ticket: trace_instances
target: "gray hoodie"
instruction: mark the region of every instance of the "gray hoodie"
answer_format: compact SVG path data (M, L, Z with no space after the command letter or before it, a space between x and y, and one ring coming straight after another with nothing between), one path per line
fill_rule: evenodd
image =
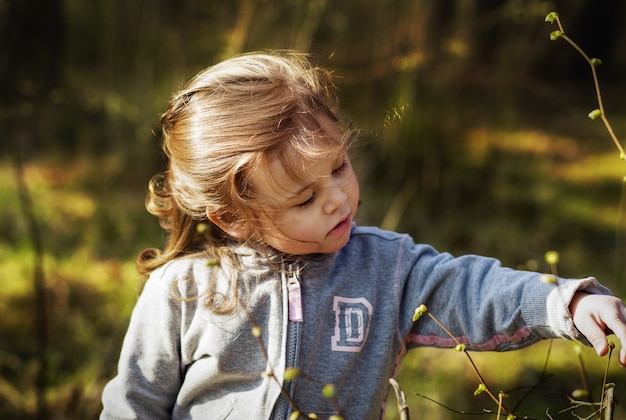
M215 268L203 257L179 258L153 271L134 309L119 360L118 373L104 388L102 419L288 419L294 408L281 393L288 394L303 413L316 413L321 420L337 412L348 420L383 418L389 378L394 375L401 356L409 348L419 346L453 347L457 343L427 316L413 322L414 309L423 303L468 349L502 351L524 347L545 338L560 337L585 341L572 323L568 305L576 289L593 293L611 293L594 279L572 280L559 279L559 286L542 281L540 274L503 268L497 260L471 255L456 258L426 245L417 244L407 235L354 225L349 243L337 253L307 257L294 272L273 269L249 250L240 253L251 288L241 291L246 305L227 315L217 315L206 308L207 290ZM218 270L215 290L228 294L225 278ZM335 385L336 400L325 398L321 391L326 384ZM285 367L296 367L299 373L293 380L284 381ZM253 334L253 327L261 334L258 340Z

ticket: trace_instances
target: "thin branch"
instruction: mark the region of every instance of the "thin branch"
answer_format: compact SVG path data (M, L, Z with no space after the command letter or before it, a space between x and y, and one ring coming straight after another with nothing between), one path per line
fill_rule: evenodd
M428 312L429 317L441 328L454 340L457 346L461 346L463 352L468 359L474 371L480 382L484 386L484 390L489 396L498 406L503 408L507 414L514 414L501 404L501 399L497 398L488 387L486 382L482 376L479 370L468 351L466 350L465 345L458 340L429 310Z
M614 348L614 344L611 340L609 343L609 348L608 359L606 364L603 378L602 389L602 395L600 405L600 412L599 417L602 418L602 413L604 408L605 402L605 397L608 391L607 386L607 381L609 365L611 360L612 353ZM612 405L613 401L612 400L607 404L607 414L607 418L612 417Z
M560 32L558 38L562 38L569 44L583 57L590 67L591 69L596 96L600 113L600 117L615 145L620 153L621 159L626 159L626 154L611 125L606 117L598 78L596 68L597 63L586 54L579 45L568 36L566 34L563 26L557 13L553 13L554 20L557 24Z
M401 420L409 420L409 408L406 401L405 395L401 388L395 379L391 378L390 377L389 382L393 388L396 396L397 402L398 411Z

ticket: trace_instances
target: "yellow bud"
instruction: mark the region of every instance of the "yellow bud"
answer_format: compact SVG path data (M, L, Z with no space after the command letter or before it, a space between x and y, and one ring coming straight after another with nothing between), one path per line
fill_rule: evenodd
M293 411L289 417L289 420L297 420L300 416L300 412L298 411Z
M210 228L208 224L204 223L200 223L196 225L196 232L199 233L203 233L207 232Z
M474 392L474 396L476 396L482 393L487 389L485 385L482 383L480 383L477 388Z
M589 397L588 396L588 392L585 390L581 389L577 389L572 392L572 397L578 400Z
M557 280L555 276L548 274L543 274L540 276L540 280L542 283L551 284L557 284Z
M551 12L547 14L545 18L545 22L554 23L558 17L558 13L556 12Z
M590 112L589 111L588 117L593 120L594 120L602 116L603 115L601 110L599 109L595 109Z
M464 352L466 349L466 345L461 343L461 344L456 345L454 349L455 352Z
M428 310L426 306L427 305L421 304L415 310L413 317L413 322L417 321L421 316L425 314Z
M333 384L328 384L324 386L322 390L322 394L324 397L325 398L330 399L334 397L335 397L336 391L336 390Z
M558 264L559 260L559 253L556 251L549 251L545 253L544 257L546 262L551 265Z
M290 367L285 369L284 378L287 381L291 381L295 379L299 374L299 370L298 368Z
M259 338L261 336L262 332L262 328L258 326L253 326L251 332L252 330L252 334L255 338Z
M562 38L563 34L563 32L559 30L555 30L550 33L550 39L554 41L554 40L558 40L558 39Z
M341 416L336 414L334 414L329 417L329 420L343 420L345 419Z

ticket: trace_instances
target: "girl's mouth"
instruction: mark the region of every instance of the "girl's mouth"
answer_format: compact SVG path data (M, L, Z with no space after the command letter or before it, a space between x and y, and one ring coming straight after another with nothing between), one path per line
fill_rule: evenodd
M339 223L330 231L328 235L333 235L342 233L351 226L351 218L352 217L348 216Z

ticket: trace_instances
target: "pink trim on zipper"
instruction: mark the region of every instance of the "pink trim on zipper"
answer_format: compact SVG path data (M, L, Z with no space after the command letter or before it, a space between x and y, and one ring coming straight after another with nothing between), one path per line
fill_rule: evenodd
M296 274L291 275L288 280L288 304L289 320L293 322L302 322L303 320L302 308L301 293L301 286Z

